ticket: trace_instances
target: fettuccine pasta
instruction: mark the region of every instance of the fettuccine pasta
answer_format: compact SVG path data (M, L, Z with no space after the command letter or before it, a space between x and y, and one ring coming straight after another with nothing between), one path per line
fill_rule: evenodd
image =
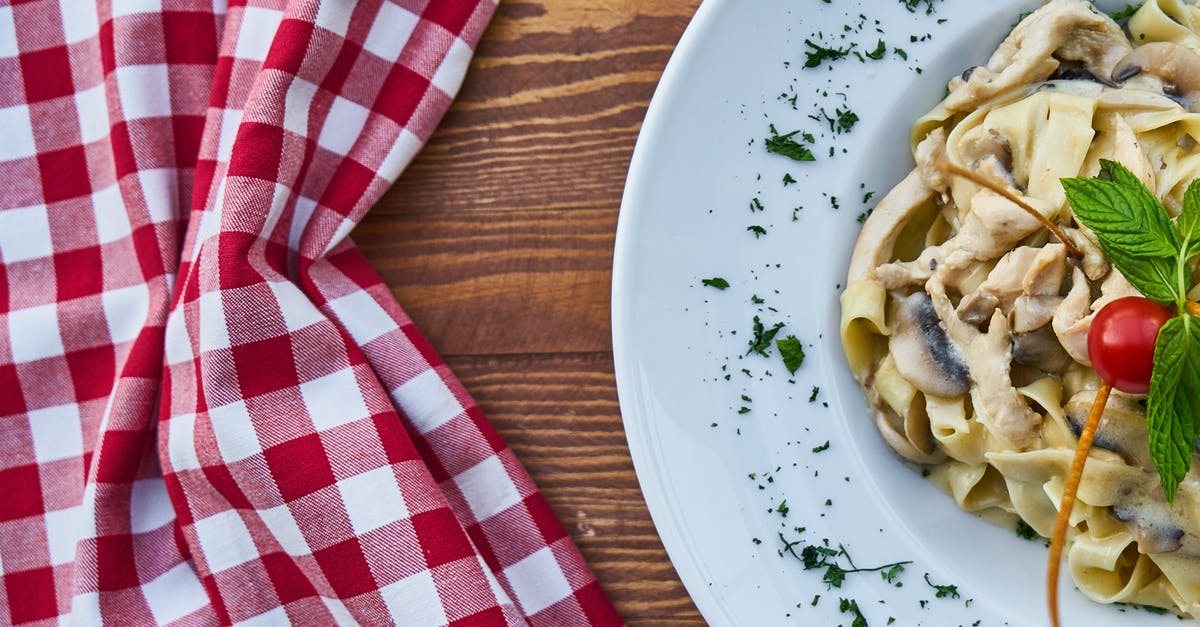
M1094 314L1110 301L1138 293L1106 259L1092 234L1075 220L1059 179L1096 176L1104 159L1122 163L1156 193L1171 214L1178 214L1186 186L1200 175L1200 8L1179 0L1149 0L1122 27L1084 0L1051 0L1019 23L987 63L951 79L946 99L914 123L911 148L917 167L880 202L865 224L854 251L842 302L841 337L851 371L863 388L875 423L887 443L903 457L929 469L931 478L965 510L1011 526L1019 519L1044 537L1050 535L1079 432L1101 384L1088 359L1087 336ZM1200 477L1196 465L1180 486L1173 506L1168 506L1148 452L1144 397L1115 392L1106 408L1070 520L1066 567L1080 591L1095 601L1146 604L1200 619ZM1068 242L1061 242L1032 215L997 193L938 167L943 162L966 169L1009 190L1059 228Z

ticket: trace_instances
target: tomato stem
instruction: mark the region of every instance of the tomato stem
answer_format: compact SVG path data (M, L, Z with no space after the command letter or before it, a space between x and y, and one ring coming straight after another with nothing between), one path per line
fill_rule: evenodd
M1047 572L1047 594L1048 608L1052 627L1059 627L1058 596L1058 581L1062 555L1071 512L1073 508L1086 461L1112 388L1109 384L1105 383L1098 390L1086 422L1079 437L1073 460L1067 475L1052 535Z

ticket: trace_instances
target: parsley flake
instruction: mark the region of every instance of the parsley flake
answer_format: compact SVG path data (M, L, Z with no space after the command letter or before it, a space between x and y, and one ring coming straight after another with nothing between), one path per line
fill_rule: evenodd
M778 134L773 125L769 127L773 136L765 138L765 147L768 152L782 155L797 161L807 162L816 160L811 150L793 139L801 131L797 130L782 135Z
M879 39L876 48L870 52L865 53L867 57L876 60L881 60L885 53L886 53L887 47L884 41Z
M755 353L765 357L769 356L768 351L773 340L780 330L784 327L784 323L780 322L768 329L761 321L758 315L753 318L753 326L752 328L753 336L749 343L749 350L745 353L748 355Z
M849 613L854 617L850 627L869 627L868 623L855 600L841 598L839 601L839 611L842 613Z
M1023 520L1018 520L1015 530L1017 536L1026 540L1035 541L1039 538L1039 534L1027 523Z
M935 584L930 581L929 573L925 573L924 579L927 584L935 590L935 598L960 598L960 594L956 585L943 585Z
M804 361L805 355L800 341L793 334L787 337L776 341L776 346L779 350L785 366L790 374L794 374Z
M821 46L808 39L803 42L810 50L806 52L805 68L814 68L820 66L823 62L827 61L831 62L845 58L851 52L853 45L848 48L834 48Z

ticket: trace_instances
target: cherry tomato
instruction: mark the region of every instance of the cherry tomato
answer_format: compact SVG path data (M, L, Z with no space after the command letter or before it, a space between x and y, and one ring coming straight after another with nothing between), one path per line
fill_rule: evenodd
M1140 297L1126 297L1111 302L1097 313L1091 325L1088 337L1088 353L1094 367L1101 379L1115 388L1128 393L1143 394L1149 391L1155 345L1159 330L1170 317L1170 312L1156 302Z

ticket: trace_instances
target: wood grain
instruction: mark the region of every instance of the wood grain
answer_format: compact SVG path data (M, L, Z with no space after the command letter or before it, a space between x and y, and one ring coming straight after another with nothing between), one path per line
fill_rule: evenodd
M679 625L703 623L673 570L648 515L625 444L613 377L609 316L613 235L628 162L647 104L667 59L700 0L514 0L502 3L477 52L461 93L431 142L353 235L406 309L490 417L540 485L624 617L632 625Z

